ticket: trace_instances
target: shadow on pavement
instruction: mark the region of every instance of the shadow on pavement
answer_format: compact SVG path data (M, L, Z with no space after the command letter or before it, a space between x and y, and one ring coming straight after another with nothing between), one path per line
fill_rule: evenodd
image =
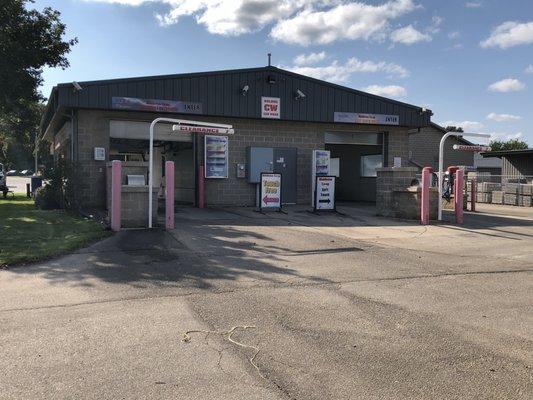
M211 226L205 230L202 238L198 237L191 240L200 242L192 248L201 247L201 251L189 249L163 229L122 231L113 237L70 255L55 260L29 266L13 267L10 271L20 274L37 274L55 283L73 283L79 286L93 286L94 279L113 284L125 284L139 288L151 286L172 287L190 287L202 289L211 288L216 282L240 280L270 282L282 282L299 277L298 273L287 266L275 266L275 262L282 263L275 252L290 251L286 249L262 248L249 239L251 234L257 240L270 240L264 236L250 231L243 232L224 226ZM247 252L251 250L261 253L268 253L268 257L257 257ZM324 279L305 276L317 282L329 282ZM241 239L242 234L246 234L246 239Z

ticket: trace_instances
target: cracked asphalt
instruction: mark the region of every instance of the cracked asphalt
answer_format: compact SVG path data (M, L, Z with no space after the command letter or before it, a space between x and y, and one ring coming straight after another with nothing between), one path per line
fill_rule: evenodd
M533 214L516 209L481 206L479 214L467 214L465 226L446 223L424 227L415 223L377 218L369 206L339 206L340 214L311 215L303 207L290 207L287 214L260 214L248 209L201 210L178 209L175 231L125 231L93 246L55 260L0 271L0 398L5 399L496 399L533 399ZM236 330L231 339L249 348L232 343L223 332L237 326L254 326ZM204 331L191 333L189 343L181 340L188 330Z

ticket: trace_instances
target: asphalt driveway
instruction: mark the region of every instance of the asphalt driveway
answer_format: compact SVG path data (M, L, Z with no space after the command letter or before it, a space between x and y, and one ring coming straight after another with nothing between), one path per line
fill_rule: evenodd
M412 223L375 218L369 209L344 207L341 214L316 216L296 207L287 214L262 215L246 209L218 210L178 209L176 231L128 231L69 256L41 264L0 271L0 392L5 399L115 398L243 399L480 399L530 399L533 395L533 219L528 213L510 218L485 210L477 215L466 215L467 225L460 227L449 224L425 227ZM224 331L248 325L254 328L238 328L229 341ZM182 342L184 331L205 331L190 334L190 342Z

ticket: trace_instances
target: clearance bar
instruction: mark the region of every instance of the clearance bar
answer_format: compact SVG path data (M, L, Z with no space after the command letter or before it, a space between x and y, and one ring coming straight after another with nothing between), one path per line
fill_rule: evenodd
M234 134L234 129L230 127L227 128L223 127L198 126L190 125L173 125L173 131L183 133L191 133L214 134Z
M455 150L463 151L480 152L487 152L491 151L491 147L490 146L476 145L457 145L457 144L453 146L454 151Z

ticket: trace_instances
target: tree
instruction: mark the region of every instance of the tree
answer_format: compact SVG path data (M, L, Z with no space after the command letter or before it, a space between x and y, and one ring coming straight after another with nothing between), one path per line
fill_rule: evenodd
M38 89L42 82L42 68L46 66L67 68L69 63L65 55L69 53L72 46L77 43L77 39L63 40L66 27L59 19L60 13L48 7L41 12L27 8L28 3L33 3L33 0L2 0L0 7L0 88L0 115L17 114L25 111L27 105L43 99Z
M528 149L528 144L525 142L518 139L511 139L507 141L492 140L490 143L490 146L493 152L494 151L518 150Z
M448 126L444 129L448 132L456 132L463 133L464 131L462 127L450 126Z
M38 128L44 107L42 105L43 97L39 90L42 80L42 68L47 67L56 67L67 68L69 64L66 56L78 39L63 40L66 27L59 19L60 13L48 7L41 12L27 8L34 0L0 0L0 153L5 163L27 168L32 164L28 164L32 156L35 132Z

